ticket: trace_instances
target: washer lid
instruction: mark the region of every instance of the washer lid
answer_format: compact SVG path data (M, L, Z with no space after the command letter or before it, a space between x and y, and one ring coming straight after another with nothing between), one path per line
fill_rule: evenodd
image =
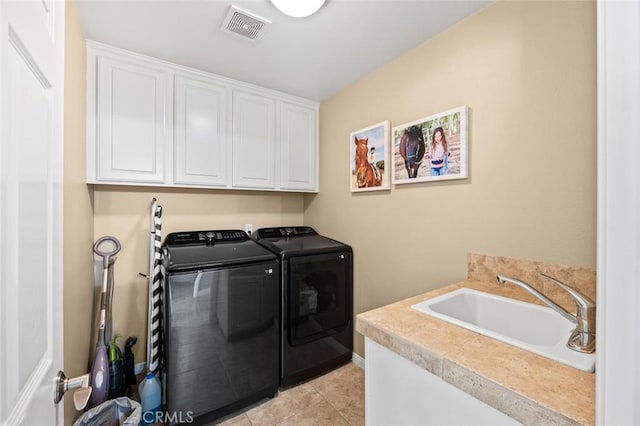
M302 236L319 235L313 228L306 226L290 226L288 227L281 227L261 228L256 231L257 236L261 239L266 238L271 239L288 238L292 238Z
M304 254L313 252L347 250L351 251L351 247L345 244L327 237L320 235L310 227L281 227L277 228L260 228L251 236L260 244L277 254Z
M176 272L196 269L213 268L265 261L271 261L276 260L275 256L270 252L256 243L250 240L244 231L230 230L223 231L193 231L168 234L164 246L164 262L167 272Z

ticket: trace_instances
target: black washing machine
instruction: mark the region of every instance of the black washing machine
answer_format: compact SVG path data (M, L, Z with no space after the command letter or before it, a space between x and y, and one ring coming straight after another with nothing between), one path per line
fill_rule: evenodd
M350 361L353 353L353 263L352 248L344 243L322 236L310 227L280 227L276 228L262 228L253 233L252 238L278 256L280 263L281 289L280 372L280 387L287 387L318 375Z
M277 393L279 382L279 300L280 296L279 265L276 256L250 239L245 232L237 230L197 231L172 233L167 236L164 245L164 262L167 273L164 299L164 345L165 367L163 378L165 390L165 408L168 413L181 413L182 418L194 418L197 424L207 423Z

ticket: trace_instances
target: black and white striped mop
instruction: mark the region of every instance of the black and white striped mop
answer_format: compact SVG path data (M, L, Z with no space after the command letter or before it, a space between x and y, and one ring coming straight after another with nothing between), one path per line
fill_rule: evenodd
M158 376L160 371L161 347L162 340L161 317L161 306L165 272L163 263L161 243L162 207L157 204L157 200L153 198L151 210L151 227L150 268L148 328L147 351L147 367L148 371Z

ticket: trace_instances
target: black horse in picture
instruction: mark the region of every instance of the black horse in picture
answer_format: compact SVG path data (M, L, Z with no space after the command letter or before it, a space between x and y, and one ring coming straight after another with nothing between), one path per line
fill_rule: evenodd
M416 178L425 153L425 146L424 137L421 129L416 126L411 126L405 130L400 142L400 154L404 160L406 170L409 178Z

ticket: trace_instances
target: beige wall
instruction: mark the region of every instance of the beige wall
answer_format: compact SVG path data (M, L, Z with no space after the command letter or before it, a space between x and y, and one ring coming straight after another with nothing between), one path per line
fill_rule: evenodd
M320 140L320 194L306 196L304 221L323 233L352 244L355 256L355 313L361 312L465 278L467 254L473 252L580 266L595 267L596 208L596 2L535 2L497 2L379 69L321 105ZM463 105L470 108L469 146L470 174L467 180L394 186L391 191L350 194L348 162L351 132L387 119L394 126ZM363 354L363 338L356 334L356 353Z
M315 226L320 232L353 245L355 254L355 309L356 313L457 281L466 276L466 253L473 252L582 266L595 266L596 170L596 46L594 2L498 2L384 66L321 105L320 194L310 195L245 191L166 190L95 186L95 191L85 185L85 66L84 37L73 2L67 3L67 35L65 105L65 369L69 376L85 372L90 342L91 294L93 275L90 250L95 239L106 234L118 237L124 247L116 264L113 332L140 337L135 353L136 362L144 361L146 327L147 281L136 274L148 270L149 204L154 196L164 208L163 234L186 229L233 228L304 224ZM397 125L465 104L470 108L470 178L466 180L397 186L388 191L353 194L349 191L348 159L351 146L348 133L386 119ZM356 353L363 354L362 337L356 338Z
M64 172L63 201L63 219L64 239L63 243L64 327L64 372L69 377L74 377L87 372L90 348L94 345L90 342L91 336L91 315L93 271L91 250L93 242L93 199L92 190L86 185L85 166L86 70L85 37L74 3L69 1L66 5L65 51ZM65 423L70 425L77 415L68 396L65 400Z
M121 241L122 249L115 263L113 325L113 332L127 337L135 334L139 339L134 352L136 363L145 361L146 346L145 339L146 333L148 280L137 276L138 272L149 273L150 206L152 198L156 197L163 210L162 234L164 238L169 232L209 229L244 229L244 224L251 223L255 229L268 226L301 225L303 221L303 194L248 191L195 190L148 188L95 186L95 238L111 234Z

